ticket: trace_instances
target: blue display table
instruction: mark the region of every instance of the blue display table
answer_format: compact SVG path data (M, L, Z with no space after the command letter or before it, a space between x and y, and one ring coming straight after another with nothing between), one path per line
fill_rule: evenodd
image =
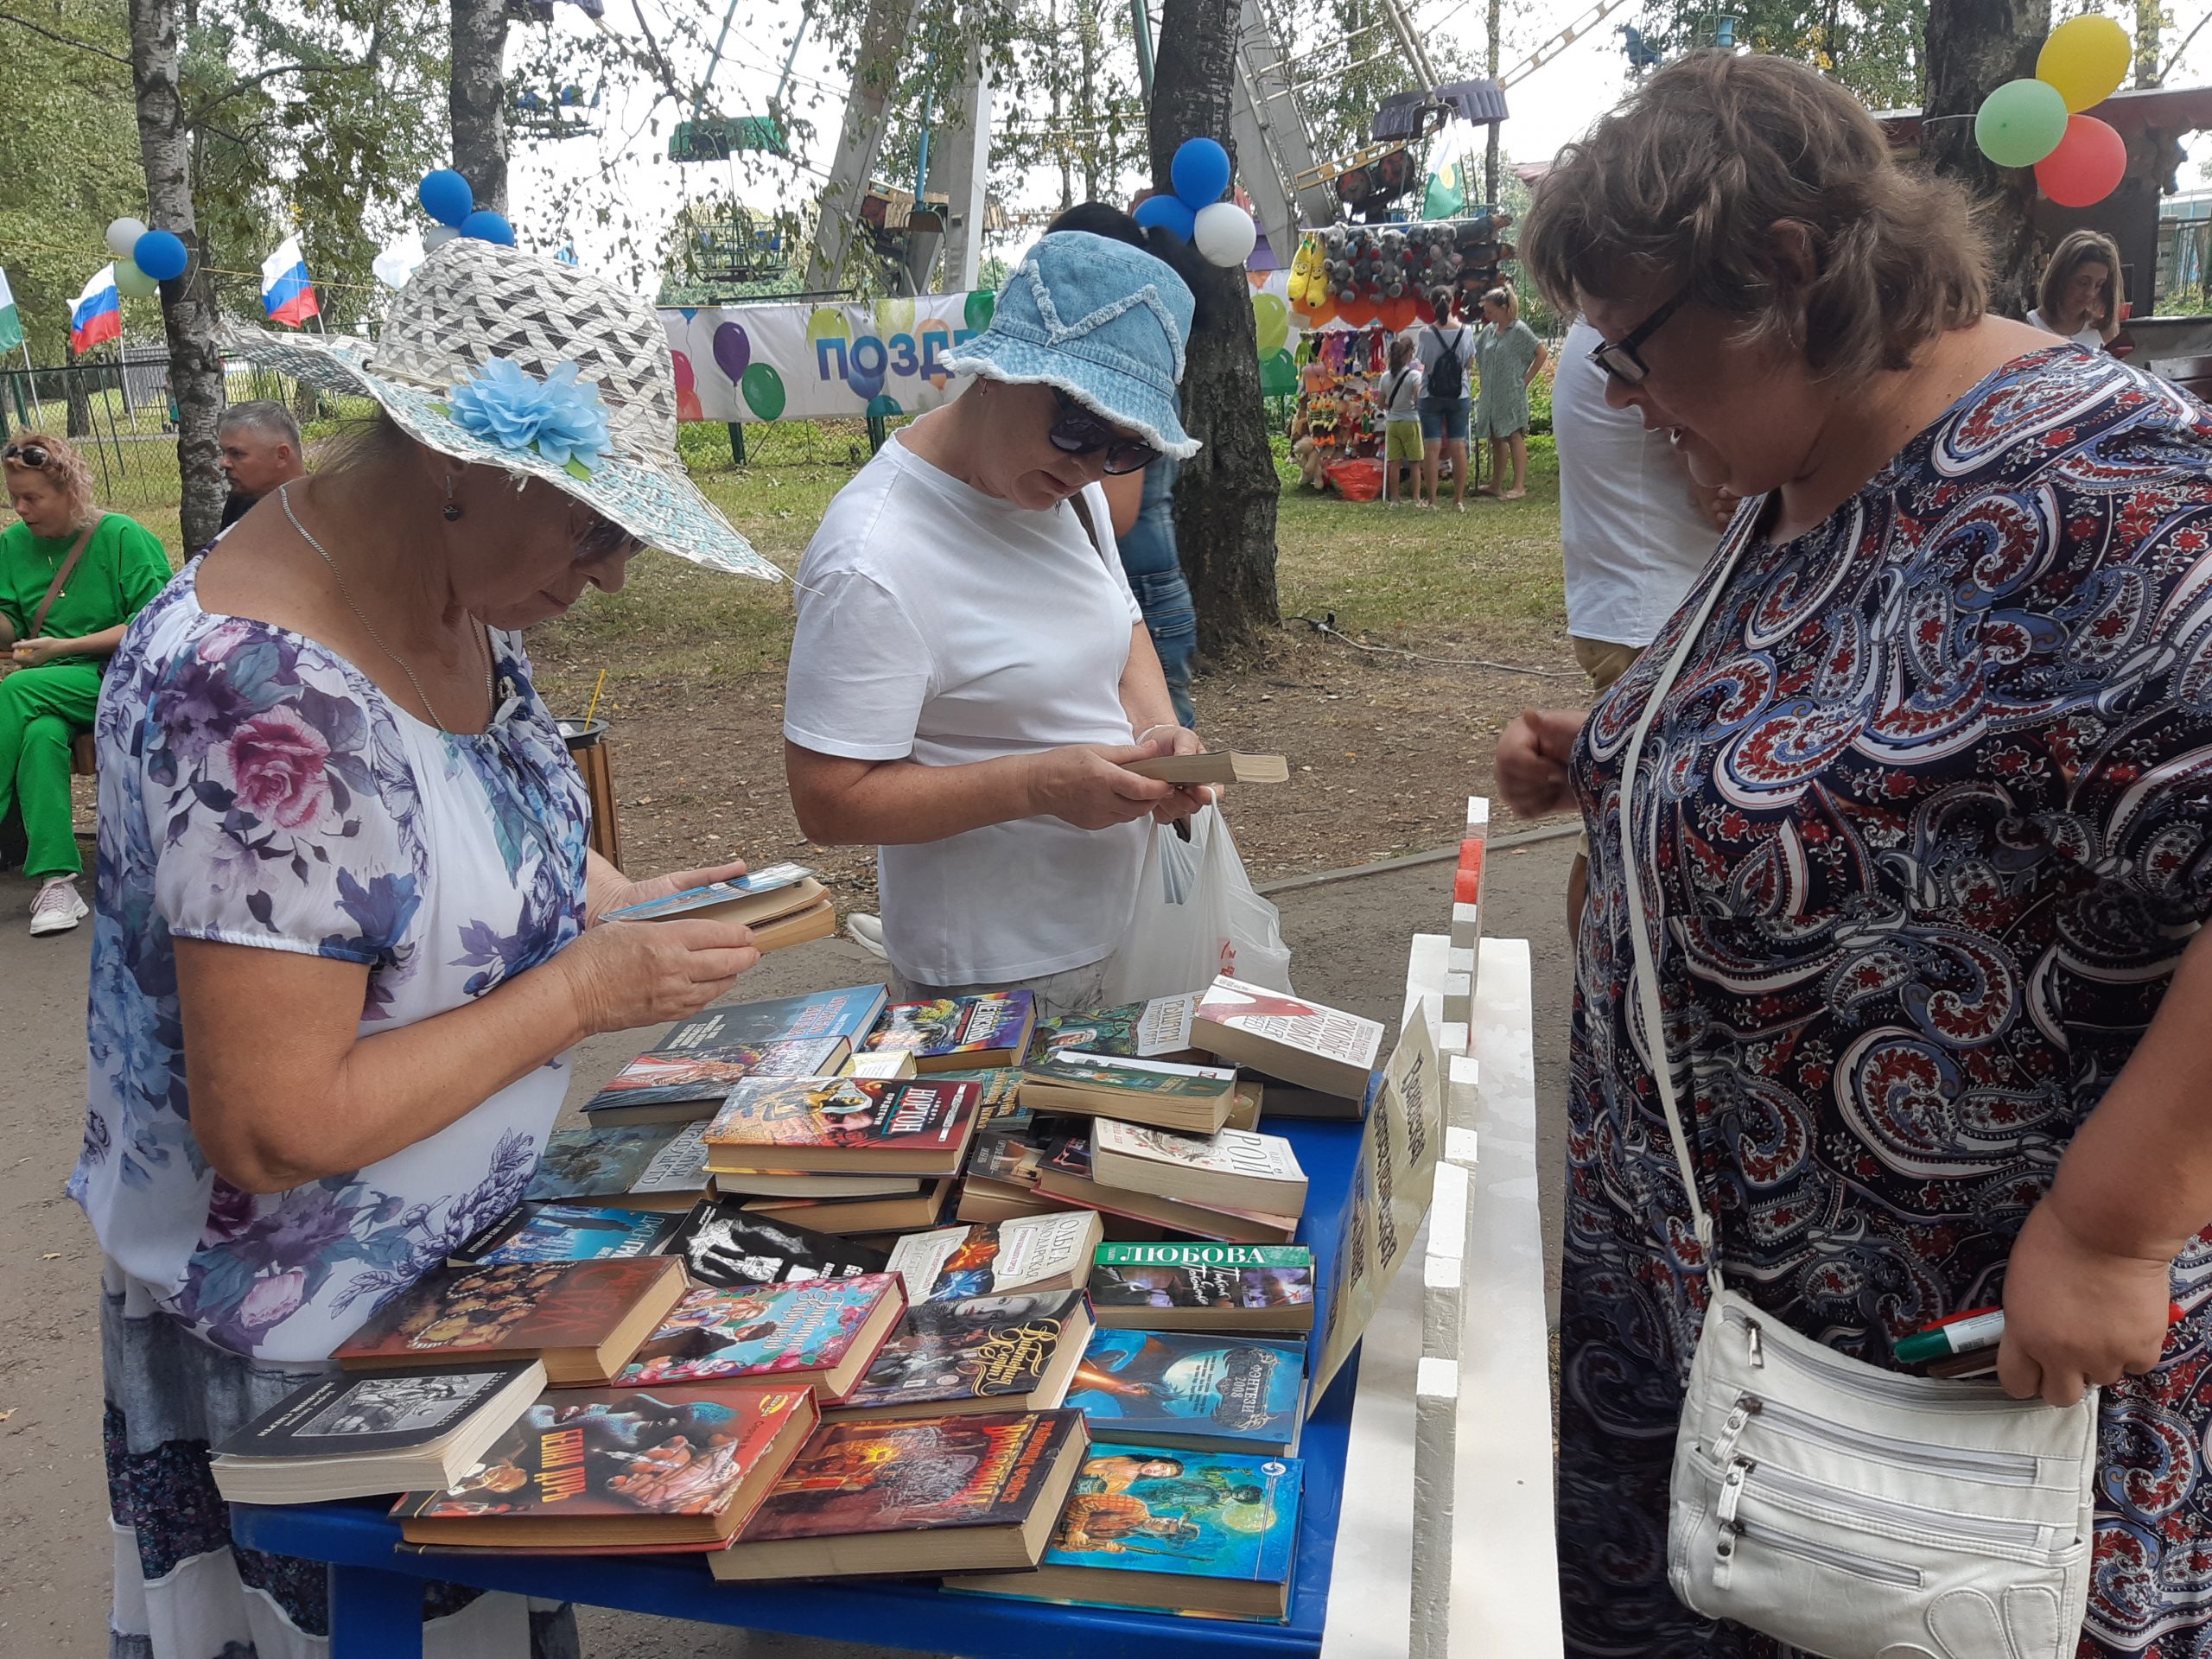
M1256 1624L947 1593L931 1586L835 1581L783 1587L719 1584L698 1556L592 1558L399 1553L399 1527L384 1501L275 1507L234 1505L234 1534L249 1548L332 1563L332 1659L420 1659L421 1580L435 1579L542 1598L724 1624L983 1659L1158 1659L1164 1654L1318 1655L1326 1615L1357 1371L1357 1358L1344 1368L1304 1432L1305 1481L1296 1568L1287 1624ZM1292 1122L1269 1126L1292 1141L1310 1184L1299 1241L1313 1249L1319 1292L1314 1332L1325 1329L1329 1276L1359 1138L1359 1125Z

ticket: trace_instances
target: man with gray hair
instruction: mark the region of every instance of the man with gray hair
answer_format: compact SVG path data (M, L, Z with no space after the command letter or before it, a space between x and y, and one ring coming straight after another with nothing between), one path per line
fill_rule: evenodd
M218 431L219 463L232 488L219 522L226 530L260 499L305 473L300 431L296 419L281 403L257 399L229 406L220 416Z

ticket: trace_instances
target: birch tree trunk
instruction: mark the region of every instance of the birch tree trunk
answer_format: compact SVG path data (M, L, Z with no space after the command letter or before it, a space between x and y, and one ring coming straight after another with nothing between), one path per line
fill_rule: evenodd
M2032 169L1999 169L1981 155L1974 140L1973 117L1989 92L2006 81L2033 75L2036 55L2050 26L2050 0L1944 0L1929 7L1926 29L1927 92L1923 105L1922 153L1924 165L1963 181L1979 199L1992 252L1993 308L2016 318L2032 307L2042 261L2032 219L2037 191Z
M183 276L162 284L162 310L170 361L169 383L179 412L177 454L181 487L180 515L183 549L188 556L204 547L218 531L226 490L219 466L216 427L224 397L221 358L216 335L217 312L213 284L202 262L192 191L191 149L179 83L179 17L175 0L129 0L130 50L137 117L151 225L180 236L192 260Z
M504 0L451 0L449 99L454 167L470 182L476 207L506 214L508 158L504 67L507 26Z
M1276 582L1276 520L1280 487L1268 442L1249 289L1243 270L1215 267L1194 257L1187 264L1197 305L1183 387L1183 423L1205 447L1183 466L1173 499L1178 551L1195 600L1201 653L1212 661L1247 652L1280 622ZM1173 152L1187 137L1211 136L1235 153L1230 126L1238 0L1164 0L1147 130L1154 184L1168 190Z

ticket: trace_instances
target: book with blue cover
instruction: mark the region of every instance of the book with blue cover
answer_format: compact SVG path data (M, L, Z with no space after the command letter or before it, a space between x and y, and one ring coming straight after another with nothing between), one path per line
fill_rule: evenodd
M653 1049L630 1061L582 1108L590 1122L680 1122L713 1116L733 1086L747 1077L812 1077L832 1074L843 1066L850 1049L842 1036L701 1047L680 1051Z
M550 1135L537 1170L524 1198L534 1201L576 1200L614 1198L627 1192L646 1172L653 1160L677 1134L677 1126L671 1124L608 1125L556 1130Z
M673 1027L652 1052L664 1054L721 1047L843 1039L856 1050L883 1014L888 995L883 984L872 984L710 1007Z
M1036 1018L1035 997L1030 989L1018 989L892 1004L863 1043L868 1052L912 1052L919 1073L1019 1065L1028 1048Z
M677 1231L683 1217L669 1213L556 1203L524 1203L463 1244L448 1260L455 1266L579 1261L648 1255L658 1253Z
M824 892L808 867L786 862L605 912L601 921L645 922L682 916L723 917L743 923L766 919L817 900Z
M1303 1421L1304 1344L1298 1341L1236 1335L1103 1328L1093 1334L1065 1402L1084 1411L1100 1438L1183 1448L1285 1456L1295 1453Z
M1165 1451L1109 1440L1093 1444L1038 1572L963 1574L945 1579L945 1587L1038 1599L1140 1607L1227 1618L1280 1622L1287 1617L1301 1500L1303 1464L1293 1459ZM1109 1426L1093 1422L1094 1433L1109 1433Z
M695 1288L683 1296L639 1347L617 1380L623 1387L715 1381L811 1389L826 1402L843 1398L860 1380L906 1310L906 1300L898 1276L887 1273L835 1279L819 1278L771 1286Z

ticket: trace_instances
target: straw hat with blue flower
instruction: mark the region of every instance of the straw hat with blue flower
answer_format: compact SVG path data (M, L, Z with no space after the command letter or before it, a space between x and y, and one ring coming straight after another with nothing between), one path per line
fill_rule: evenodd
M370 397L412 438L442 454L542 480L575 497L644 543L710 568L772 579L780 575L690 483L677 454L676 387L666 337L653 308L635 296L572 267L481 240L457 238L429 254L399 294L375 344L347 337L231 331L228 349L334 394Z

